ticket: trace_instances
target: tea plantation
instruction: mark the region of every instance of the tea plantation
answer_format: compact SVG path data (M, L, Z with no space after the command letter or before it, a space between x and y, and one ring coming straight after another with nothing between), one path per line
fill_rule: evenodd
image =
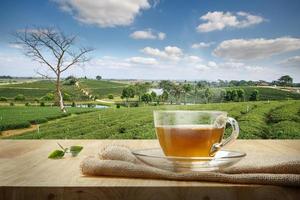
M292 100L288 101L252 102L204 104L183 106L184 105L162 106L149 106L133 108L119 108L121 109L111 108L105 109L72 117L68 117L46 123L40 125L40 132L35 131L12 137L10 138L27 139L38 139L42 138L49 139L136 139L150 139L155 138L155 133L153 125L153 110L162 109L176 109L199 110L220 110L227 111L229 115L237 119L240 125L240 139L254 139L258 138L267 139L283 138L300 139L300 127L299 123L300 111L300 101Z
M30 124L35 124L47 122L49 120L51 120L59 118L68 116L72 114L76 114L85 113L93 111L95 111L95 109L89 108L68 108L68 113L62 113L58 107L27 107L23 106L21 107L13 106L15 107L2 106L4 107L0 107L0 131L10 129L25 128L30 126Z

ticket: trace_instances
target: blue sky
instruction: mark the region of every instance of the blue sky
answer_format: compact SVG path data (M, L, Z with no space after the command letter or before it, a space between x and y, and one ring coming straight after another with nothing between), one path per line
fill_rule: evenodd
M23 55L20 47L10 44L14 39L10 34L16 31L31 26L56 26L68 34L78 34L78 44L95 48L95 50L91 55L92 59L87 65L66 72L64 76L70 75L94 77L98 74L106 78L168 79L180 79L195 80L199 79L214 80L221 79L274 80L285 74L290 74L296 81L300 82L300 1L294 0L262 0L246 1L228 0L224 1L202 0L125 0L121 1L105 0L100 1L86 0L52 0L48 1L34 0L20 1L14 0L1 2L0 13L0 63L1 74L21 76L34 76L36 69L43 67Z

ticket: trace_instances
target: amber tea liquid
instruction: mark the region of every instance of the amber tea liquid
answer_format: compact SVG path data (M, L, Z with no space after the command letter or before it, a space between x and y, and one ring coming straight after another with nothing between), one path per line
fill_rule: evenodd
M210 157L210 149L214 143L219 143L223 136L224 132L224 128L216 128L211 125L177 125L171 126L160 126L156 127L156 132L161 146L166 156L170 156L193 157Z

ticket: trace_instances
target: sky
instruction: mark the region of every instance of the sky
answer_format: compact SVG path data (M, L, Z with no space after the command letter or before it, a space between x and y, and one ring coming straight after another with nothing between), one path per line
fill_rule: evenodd
M92 78L99 74L104 78L126 79L211 80L264 80L271 81L287 74L293 77L295 82L300 82L300 0L259 0L245 1L239 0L128 0L103 0L99 1L89 0L2 0L0 8L0 75L23 76L37 76L36 71L47 68L25 56L23 48L19 45L14 44L15 39L12 34L25 28L44 27L54 27L69 35L77 35L77 46L93 47L94 51L90 55L91 59L83 66L79 66L64 72L63 76L75 75L80 77L85 76Z

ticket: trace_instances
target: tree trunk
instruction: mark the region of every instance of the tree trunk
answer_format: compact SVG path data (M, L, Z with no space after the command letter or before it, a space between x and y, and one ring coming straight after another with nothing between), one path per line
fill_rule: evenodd
M61 91L60 77L60 73L59 75L58 73L56 83L56 88L57 102L62 112L66 113L66 110L64 105L63 98Z

